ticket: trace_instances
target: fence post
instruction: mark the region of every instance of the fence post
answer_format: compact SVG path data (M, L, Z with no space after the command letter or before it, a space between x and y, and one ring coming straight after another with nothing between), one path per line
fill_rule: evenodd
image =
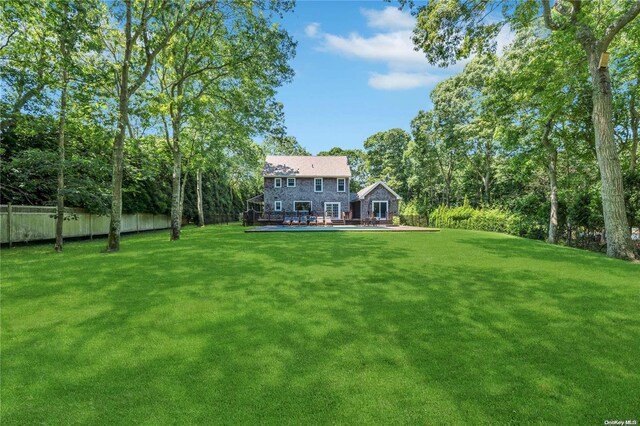
M10 249L12 246L12 204L8 202L7 214L7 218L8 238L8 245Z

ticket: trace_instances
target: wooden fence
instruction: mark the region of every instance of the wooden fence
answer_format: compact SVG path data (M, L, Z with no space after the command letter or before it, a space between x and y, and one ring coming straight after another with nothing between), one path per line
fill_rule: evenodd
M28 242L29 241L55 239L56 207L28 206L0 205L0 243ZM109 215L102 215L92 214L83 209L73 208L66 208L63 230L63 237L90 237L108 234L110 219ZM170 216L144 213L122 214L121 233L134 232L169 228L171 225Z

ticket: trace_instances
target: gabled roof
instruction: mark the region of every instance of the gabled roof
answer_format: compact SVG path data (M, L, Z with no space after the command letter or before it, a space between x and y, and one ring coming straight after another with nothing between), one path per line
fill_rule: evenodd
M362 200L365 196L371 192L380 185L381 185L387 190L394 196L398 199L402 198L394 191L383 181L378 181L362 189L355 194L353 200Z
M346 177L351 177L351 171L346 156L279 156L267 155L263 170L263 177Z

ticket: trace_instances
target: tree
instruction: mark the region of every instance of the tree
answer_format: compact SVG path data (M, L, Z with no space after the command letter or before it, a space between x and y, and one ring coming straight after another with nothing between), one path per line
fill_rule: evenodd
M2 31L5 39L2 45L3 64L0 76L9 94L2 102L6 108L1 120L3 136L15 131L20 112L24 109L46 113L47 108L54 109L57 103L57 155L57 202L55 251L63 251L64 194L65 190L65 148L69 98L73 101L76 112L87 107L87 96L78 94L78 87L93 84L86 78L91 61L86 56L97 57L101 47L98 38L97 30L104 11L98 1L49 0L38 3L30 2L9 2L0 20L5 26ZM38 109L31 107L35 100L39 101Z
M294 136L279 134L271 134L266 137L262 143L262 148L266 155L279 155L302 156L306 156L311 155L308 150L301 145Z
M109 231L106 251L119 251L122 207L123 158L126 133L129 122L129 105L131 97L144 85L156 62L156 58L166 47L180 28L199 12L218 4L213 0L192 0L177 4L167 0L146 0L142 2L131 0L124 0L124 4L114 3L112 9L119 25L112 30L120 32L124 42L123 46L119 44L120 40L116 39L116 43L111 46L113 56L118 98L117 130L114 140L112 159L112 201Z
M85 0L80 2L69 0L57 0L48 2L45 12L48 16L43 21L50 20L57 24L52 32L57 35L59 49L56 61L60 77L58 84L60 90L58 136L58 159L56 233L56 238L54 248L58 253L63 250L64 196L65 184L64 180L65 160L65 148L67 117L67 105L69 94L71 77L76 80L76 87L80 81L88 83L87 75L92 73L82 70L84 61L80 57L90 51L95 52L99 51L100 46L97 35L97 31L102 15L102 9L99 3Z
M236 117L236 124L243 120L247 126L251 127L247 120L260 121L257 116L270 116L266 103L271 99L273 88L290 78L292 72L286 62L293 55L293 44L285 31L271 25L267 16L252 9L236 6L232 8L203 10L187 25L178 30L165 51L158 56L156 76L161 95L159 100L167 143L173 159L171 225L171 241L180 238L184 186L181 182L183 165L181 135L184 125L206 119L220 119L216 114L205 116L211 105L219 105L235 112L228 117ZM202 168L196 168L196 177L201 177ZM190 143L199 140L191 138ZM199 150L193 146L192 151Z
M0 117L0 131L4 137L14 127L21 111L25 108L33 105L32 101L38 99L43 107L46 100L44 89L49 87L55 79L51 58L56 56L58 48L55 42L55 32L52 33L53 20L51 16L41 17L39 3L13 0L9 2L3 2L3 9L0 15L0 79L3 83L3 95L0 101L1 110Z
M452 127L447 125L446 116L442 114L439 95L447 91L442 89L447 86L448 82L442 82L431 94L434 105L434 111L419 111L417 116L413 119L411 124L413 140L408 146L404 156L409 159L411 166L411 172L410 181L418 194L424 193L424 197L429 197L430 205L435 197L437 179L442 185L442 198L440 204L451 205L451 191L455 168L460 164L463 152L461 141L454 133ZM436 169L439 177L434 176ZM431 180L431 192L428 187Z
M640 141L640 57L638 53L638 46L640 42L640 24L636 19L633 25L629 25L627 30L622 33L615 43L614 49L616 54L612 62L612 79L620 90L614 93L614 119L616 133L622 133L624 138L620 143L628 147L628 171L632 176L637 168L638 156L638 148Z
M620 163L614 140L612 113L612 95L610 74L607 62L608 54L607 49L618 33L640 13L640 1L610 2L583 2L579 0L557 1L552 9L549 0L541 0L541 4L531 1L517 3L511 8L502 8L504 21L496 20L492 13L502 4L498 1L485 1L469 2L457 0L453 1L432 1L418 9L418 17L413 39L417 47L424 52L430 63L441 65L446 65L474 54L482 54L495 50L495 38L502 26L508 23L516 31L536 23L535 17L541 17L549 30L559 33L562 44L571 43L571 38L583 48L591 77L593 106L592 118L596 136L596 150L601 177L602 189L601 193L607 238L607 254L612 257L634 259L634 254L625 212L623 184ZM407 0L401 0L400 4L407 4Z
M524 147L531 150L531 156L543 164L547 172L549 188L549 220L547 242L554 244L558 242L559 228L558 154L568 142L568 138L559 138L554 134L557 123L569 122L576 117L583 115L580 109L574 107L583 91L584 73L577 75L573 69L563 66L563 62L571 60L580 63L580 51L569 46L561 51L552 48L552 40L539 37L535 31L522 30L517 35L513 43L505 51L501 61L503 65L496 83L500 86L509 88L504 104L505 125L517 134L517 138L507 138L506 143L509 148ZM546 78L553 74L555 78Z
M367 138L364 142L364 146L367 156L367 162L370 174L369 179L369 183L378 180L384 180L400 194L404 199L408 198L407 175L407 165L404 158L404 153L408 145L411 140L411 136L405 131L398 128L386 131L377 133Z

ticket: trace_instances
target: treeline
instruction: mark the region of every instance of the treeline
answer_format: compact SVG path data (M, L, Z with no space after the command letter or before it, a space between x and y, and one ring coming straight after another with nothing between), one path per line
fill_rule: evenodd
M0 127L2 142L2 199L6 202L58 205L56 250L62 250L62 223L65 204L111 215L107 251L119 250L121 212L140 211L171 214L171 240L179 239L183 215L205 223L205 209L216 209L218 213L238 211L247 195L256 193L256 174L262 154L252 137L282 127L282 106L274 100L276 87L291 79L293 72L288 64L296 48L288 33L273 23L292 8L292 3L266 0L246 2L211 0L120 0L9 0L4 2L0 22L0 84L2 88Z
M417 113L411 124L411 133L398 128L380 132L366 139L358 156L365 158L365 168L355 173L362 184L384 178L404 197L404 213L428 216L447 226L495 229L524 236L547 239L549 243L606 240L608 255L631 260L635 255L630 228L640 226L640 175L638 167L640 76L640 2L576 2L540 0L501 7L499 2L433 1L414 10L419 17L413 41L433 65L446 65L472 56L461 73L442 82L430 93L432 108ZM495 38L503 27L513 31L514 41L497 55Z
M0 194L3 203L31 205L55 205L58 195L56 180L58 170L57 129L54 118L46 116L17 116L16 125L3 135L3 150L0 154L2 179ZM111 195L110 189L111 179L110 161L112 134L105 129L73 124L67 134L65 164L65 185L63 193L67 206L84 208L95 214L109 214ZM164 140L155 136L130 139L125 147L123 174L123 213L143 212L169 215L171 211L171 154ZM208 164L201 169L204 220L208 214L225 215L237 214L243 210L245 199L259 192L259 182L256 172L261 166L261 153L256 145L252 158L229 156L222 162ZM189 167L182 176L185 186L183 218L192 223L199 223L197 196L197 171Z
M477 199L485 203L502 202L511 209L531 209L536 203L522 203L523 196L539 193L549 200L547 241L557 243L562 233L569 230L567 240L571 240L571 230L581 219L586 229L602 223L609 256L627 259L635 257L630 227L638 224L638 177L637 173L638 123L637 99L640 94L640 22L640 1L575 2L542 0L530 2L517 2L508 7L496 2L453 2L446 7L442 2L431 2L417 9L418 19L413 41L430 63L441 65L475 56L466 66L463 73L448 80L432 93L433 110L418 115L412 124L416 148L435 156L445 188L445 198L450 196L459 172L468 173L463 182L477 182ZM516 40L499 56L495 56L495 39L503 28L511 29ZM468 167L460 167L460 160L468 163ZM588 214L577 214L586 208Z

